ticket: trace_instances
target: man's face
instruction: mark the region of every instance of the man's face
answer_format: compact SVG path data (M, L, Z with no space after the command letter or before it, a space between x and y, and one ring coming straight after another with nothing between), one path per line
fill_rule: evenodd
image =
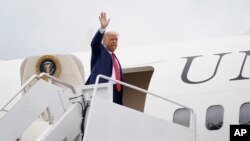
M117 33L108 33L104 36L103 43L108 50L112 52L114 52L116 50L118 42L118 37Z

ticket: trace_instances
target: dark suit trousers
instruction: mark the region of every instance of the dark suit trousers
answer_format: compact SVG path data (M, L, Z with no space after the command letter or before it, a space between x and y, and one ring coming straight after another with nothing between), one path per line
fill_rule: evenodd
M120 91L118 92L115 83L113 86L113 102L118 104L123 105L123 86L122 86Z

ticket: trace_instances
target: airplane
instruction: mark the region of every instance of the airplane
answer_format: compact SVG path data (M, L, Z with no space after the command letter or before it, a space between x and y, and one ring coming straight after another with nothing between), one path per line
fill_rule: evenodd
M230 125L248 125L250 120L250 100L248 83L249 79L249 30L243 35L224 37L221 32L225 30L226 24L233 31L237 22L247 25L248 21L242 21L246 15L235 11L225 14L231 5L220 3L216 5L220 9L214 9L214 3L187 3L164 1L159 0L154 2L136 1L129 1L109 4L105 2L95 1L87 2L79 1L69 2L57 0L51 1L30 1L23 2L16 1L0 1L1 12L0 16L2 20L0 36L1 56L0 67L1 80L0 111L0 140L9 141L17 140L26 141L38 140L43 141L56 141L81 140L85 141L112 140L150 141L155 140L159 141L166 140L228 141L230 137ZM90 73L90 50L86 49L96 26L96 20L88 17L97 17L99 10L107 9L116 23L112 22L111 29L117 29L134 43L131 47L125 48L127 40L116 52L122 64L125 77L124 90L124 106L112 103L112 92L109 87L113 83L121 83L104 76L98 76L102 79L109 79L111 83L85 86L84 82ZM66 48L85 47L84 51L69 54L65 52L50 52L55 47ZM234 3L238 10L246 13L249 9L246 3ZM197 34L208 39L188 36L195 32L206 32L208 36ZM172 39L179 33L188 39L183 40ZM211 27L204 31L202 25L219 25ZM130 18L129 22L125 23L122 15ZM130 7L130 12L121 10L126 6ZM217 29L220 36L212 37ZM134 34L134 30L128 31L135 28L140 37ZM48 70L52 75L40 72ZM21 59L12 59L15 54ZM51 65L58 69L49 70ZM154 34L156 38L152 38L148 33ZM198 9L209 9L209 11L203 10L197 12ZM215 18L219 24L213 24ZM19 52L28 53L19 56ZM99 2L100 8L95 4ZM44 63L44 68L39 67ZM147 10L153 8L158 10ZM220 16L216 17L218 11ZM224 23L220 21L226 19ZM172 25L177 23L177 27Z
M229 140L230 134L230 125L248 125L250 122L250 114L249 77L250 35L228 37L184 42L180 43L170 43L129 48L121 48L117 50L117 54L122 62L125 79L124 101L124 107L111 102L112 96L110 94L109 83L90 86L84 86L85 78L89 75L89 71L90 52L37 56L30 57L16 61L21 62L21 81L37 78L36 73L36 66L39 59L43 61L47 57L60 60L61 68L61 74L58 76L46 76L54 81L63 83L59 85L42 79L37 82L33 82L27 86L23 87L25 93L34 92L43 94L43 91L53 90L48 96L50 97L55 91L62 91L59 93L72 93L70 89L76 94L77 98L84 95L85 99L90 105L90 110L86 112L86 126L83 139L84 141L95 140L116 140L116 137L122 137L121 140L150 140L154 139L159 140L196 140L200 141L221 140ZM63 119L67 117L78 120L80 126L82 115L80 106L77 101L72 102L75 104L69 104L69 98L74 98L75 96L67 96L60 94L62 100L66 111L57 115L53 108L47 108L48 113L44 112L43 119L47 116L47 124L38 126L39 123L23 134L23 139L28 138L36 133L34 130L44 128L45 132L36 140L51 140L52 136L64 136L53 133L59 129L56 129L64 124ZM0 131L13 136L10 123L3 122L6 116L13 120L17 115L21 117L20 113L24 113L28 115L23 108L17 113L10 113L11 109L1 108L2 117L0 120ZM67 111L73 107L78 110L78 115L71 118ZM23 94L16 103L11 106L14 110L28 95ZM52 121L48 124L51 115L56 116L57 120ZM78 140L67 137L61 140ZM73 62L77 63L78 69L73 67ZM71 57L74 58L71 62L66 59ZM32 103L32 98L29 104L40 105L37 103ZM40 84L42 88L36 87L36 83ZM112 139L113 133L119 134ZM75 93L70 86L72 86L76 89ZM16 122L15 128L19 127L18 122ZM1 140L5 139L1 132ZM40 113L32 118L33 119L40 115ZM22 85L27 85L25 81ZM42 73L43 77L47 74ZM22 122L26 121L19 118Z

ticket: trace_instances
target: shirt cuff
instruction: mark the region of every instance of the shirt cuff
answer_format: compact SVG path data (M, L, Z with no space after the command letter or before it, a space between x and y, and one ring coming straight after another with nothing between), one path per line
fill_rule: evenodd
M99 31L101 34L104 34L105 30L105 28L100 28Z

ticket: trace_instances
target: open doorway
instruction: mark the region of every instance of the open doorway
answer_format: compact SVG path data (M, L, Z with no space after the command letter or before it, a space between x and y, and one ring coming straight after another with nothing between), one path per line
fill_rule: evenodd
M150 66L143 66L145 67L141 67L127 68L123 69L124 76L125 82L135 86L139 87L143 89L148 90L149 85L151 80L152 75L154 71L154 68ZM142 112L144 111L146 96L146 94L132 89L127 87L124 87L124 93L123 95L124 105L131 108Z

